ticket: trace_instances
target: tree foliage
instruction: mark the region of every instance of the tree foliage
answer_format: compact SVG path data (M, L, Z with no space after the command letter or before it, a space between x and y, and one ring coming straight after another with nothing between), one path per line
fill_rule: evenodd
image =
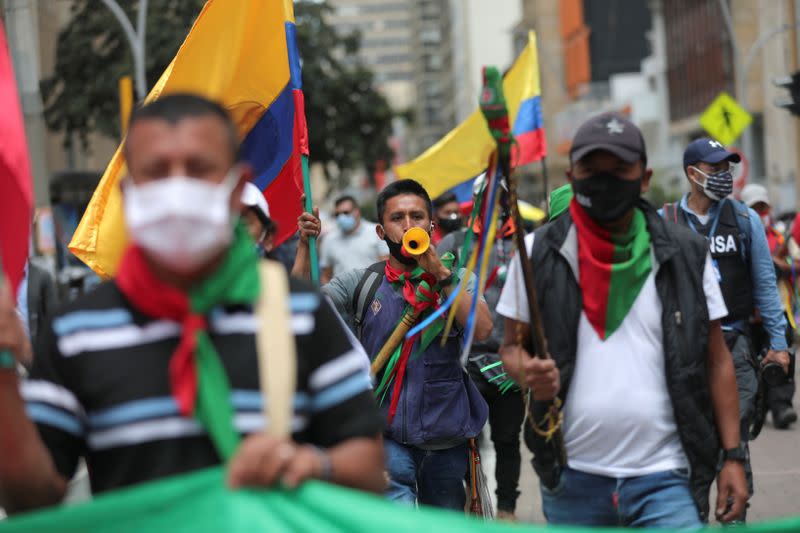
M66 144L73 143L73 135L86 147L89 132L94 132L118 138L120 131L118 92L118 80L125 75L133 75L133 62L129 46L123 31L114 15L99 0L74 0L71 8L72 14L71 20L58 36L54 74L40 83L45 107L45 118L49 129L67 133ZM203 4L204 0L150 0L147 16L146 49L146 77L148 87L157 81L179 47ZM138 1L118 2L135 24Z
M332 163L341 170L352 169L364 164L372 174L376 160L391 161L392 153L387 141L391 133L392 111L385 98L373 88L373 74L356 59L359 43L358 34L340 36L324 19L331 8L324 2L307 0L296 2L297 42L302 60L303 79L311 156L311 162ZM41 81L47 126L52 130L66 133L66 144L79 141L85 149L90 132L119 137L118 78L133 72L131 53L124 33L114 16L97 0L73 0L71 20L58 36L57 59L53 75ZM147 16L146 49L146 74L148 86L152 86L172 59L204 3L204 0L150 0ZM131 20L135 22L139 1L120 2Z

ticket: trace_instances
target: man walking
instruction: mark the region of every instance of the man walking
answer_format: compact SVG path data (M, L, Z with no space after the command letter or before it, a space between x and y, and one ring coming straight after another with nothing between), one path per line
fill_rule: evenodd
M487 405L459 363L461 329L467 322L471 298L461 298L456 314L456 326L442 344L443 318L437 320L411 344L395 349L396 354L407 353L408 357L392 366L394 358L384 367L377 369L376 395L387 424L384 433L386 464L390 482L386 495L390 500L428 505L463 511L465 503L464 481L468 464L467 440L479 434L487 419ZM399 324L406 310L418 310L418 323L455 289L464 273L451 271L447 258L440 259L434 246L416 259L404 254L401 242L403 235L411 228L421 228L430 234L432 230L432 205L426 190L414 180L401 180L388 185L377 197L378 224L376 234L387 243L390 254L388 261L335 276L321 291L332 300L342 316L353 317L358 338L373 362ZM491 316L485 301L479 301L475 316L475 341L486 341L492 330ZM305 212L300 221L300 229L314 217ZM468 294L474 291L475 279L467 287Z
M93 492L99 493L213 465L230 459L229 484L270 486L278 480L291 487L312 476L376 492L384 487L380 422L361 361L328 303L303 283L292 282L287 304L292 312L292 330L297 348L297 385L291 440L267 436L259 387L255 334L259 324L252 307L259 295L258 258L244 225L237 222L242 186L250 178L248 167L237 163L238 141L235 127L223 107L194 95L170 94L139 109L132 114L124 148L130 176L123 184L126 225L132 240L115 277L57 313L47 327L36 350L30 381L23 382L21 399L15 374L0 368L0 423L16 431L0 431L0 478L2 506L15 511L59 503L81 455L87 459ZM0 298L0 350L20 350L17 327L7 293ZM241 434L249 436L238 446Z
M357 268L364 268L375 262L385 260L389 253L385 243L373 232L373 224L367 221L362 221L360 210L356 201L351 195L340 196L335 202L334 213L336 224L336 229L322 239L320 255L321 283L327 283L333 277Z
M647 190L652 171L647 169L645 144L639 129L619 113L602 113L579 127L572 144L568 176L575 194L568 211L527 238L550 359L531 358L524 347L530 335L528 301L519 260L513 262L497 309L506 319L502 356L507 371L532 391L531 419L526 425L526 441L534 453L534 466L540 478L544 514L550 523L601 526L699 528L708 516L708 490L715 476L720 443L725 452L718 482L717 519L729 522L745 508L747 493L742 463L734 369L718 321L727 314L704 241L683 228L665 223L640 195ZM542 435L543 418L550 402L563 403L563 450L554 449L554 441Z
M733 357L736 373L741 421L741 437L747 452L745 465L750 493L753 493L753 479L749 456L750 430L755 414L760 365L773 361L788 371L789 359L786 337L786 323L777 290L777 283L772 258L760 217L754 211L735 199L728 198L733 188L733 176L731 165L740 161L740 155L728 151L717 141L706 137L691 142L684 151L683 167L691 189L678 203L665 205L661 213L666 219L684 226L707 239L715 272L729 313L721 323L726 343ZM760 363L755 358L751 340L752 335L749 322L756 308L769 338L768 351ZM746 517L744 512L739 520L744 521Z

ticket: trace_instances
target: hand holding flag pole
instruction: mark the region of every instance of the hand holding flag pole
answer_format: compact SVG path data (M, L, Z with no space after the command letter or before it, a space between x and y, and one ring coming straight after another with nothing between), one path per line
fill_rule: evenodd
M303 181L305 200L305 204L304 208L307 213L312 213L314 208L310 180L310 176L308 158L308 153L302 154L302 163ZM308 239L311 279L314 285L319 287L320 281L319 263L317 245L317 237L309 236Z

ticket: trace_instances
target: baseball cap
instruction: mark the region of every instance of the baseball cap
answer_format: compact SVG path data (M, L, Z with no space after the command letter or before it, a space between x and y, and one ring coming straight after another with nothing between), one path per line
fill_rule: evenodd
M757 184L748 184L741 190L741 201L749 207L753 207L756 203L762 202L768 205L771 205L767 191L764 186Z
M715 164L725 160L736 163L740 162L741 158L738 154L728 151L719 141L706 137L691 142L684 151L683 162L684 169L699 162Z
M592 117L580 126L573 139L570 155L570 160L573 164L594 150L600 150L607 151L630 163L640 160L646 160L646 148L642 134L638 127L619 112L608 112Z
M260 211L268 219L270 215L269 206L263 194L256 185L251 182L246 182L243 189L241 200L243 205Z

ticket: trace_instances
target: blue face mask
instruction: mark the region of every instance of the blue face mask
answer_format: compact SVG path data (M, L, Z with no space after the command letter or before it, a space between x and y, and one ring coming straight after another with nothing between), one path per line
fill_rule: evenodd
M336 222L341 231L345 233L349 233L353 231L356 226L356 220L354 216L347 214L342 213L336 216Z

